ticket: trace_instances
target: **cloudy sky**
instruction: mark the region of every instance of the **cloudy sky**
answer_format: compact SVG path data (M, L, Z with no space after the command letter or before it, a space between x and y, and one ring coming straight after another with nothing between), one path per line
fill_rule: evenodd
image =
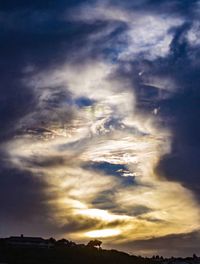
M59 238L63 237L82 243L94 238L101 239L106 247L119 249L136 254L146 255L161 254L167 256L199 254L200 232L200 79L200 1L196 0L96 0L87 1L59 0L12 1L8 0L0 4L0 125L0 237L20 234Z

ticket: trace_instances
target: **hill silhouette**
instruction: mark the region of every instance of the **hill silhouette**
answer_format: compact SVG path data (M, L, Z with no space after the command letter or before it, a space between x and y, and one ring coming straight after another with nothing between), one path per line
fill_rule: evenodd
M51 238L47 240L40 238L36 238L26 237L20 236L22 237L15 237L5 238L0 240L0 263L6 263L10 264L14 263L19 264L74 264L78 263L89 264L145 264L154 264L159 262L152 259L139 257L115 250L105 250L100 247L102 241L96 240L90 241L87 245L74 243L74 242L63 239L56 241L55 239Z
M98 240L90 240L87 245L74 243L65 239L55 240L54 238L46 239L39 237L26 237L22 236L15 236L0 239L0 264L200 264L200 258L194 254L192 257L184 258L165 258L158 256L153 256L152 258L148 258L132 255L119 251L113 249L109 250L102 249L101 246L102 242Z

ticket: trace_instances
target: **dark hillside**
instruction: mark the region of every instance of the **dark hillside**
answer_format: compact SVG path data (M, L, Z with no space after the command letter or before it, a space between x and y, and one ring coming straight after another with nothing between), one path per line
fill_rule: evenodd
M72 242L65 240L55 241L51 240L51 247L41 247L37 245L11 245L8 243L9 239L5 240L1 240L0 249L0 263L6 263L10 264L14 263L19 264L74 264L78 263L89 264L130 264L128 263L137 264L154 264L159 262L153 260L134 256L121 252L114 250L105 250L94 246L86 245L78 245Z

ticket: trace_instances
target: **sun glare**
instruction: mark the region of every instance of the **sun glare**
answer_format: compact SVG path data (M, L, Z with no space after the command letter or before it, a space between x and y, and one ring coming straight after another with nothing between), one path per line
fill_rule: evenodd
M115 236L119 235L122 232L118 229L103 229L101 230L97 230L86 232L85 235L86 237L95 238L103 238Z
M130 218L129 216L123 215L116 215L108 212L108 211L100 209L90 208L92 209L82 209L78 210L78 214L92 218L100 219L106 222L109 222L117 220L125 220Z

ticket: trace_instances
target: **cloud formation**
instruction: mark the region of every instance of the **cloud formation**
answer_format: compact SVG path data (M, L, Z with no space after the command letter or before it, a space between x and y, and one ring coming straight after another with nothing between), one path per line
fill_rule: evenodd
M198 161L199 153L199 123L198 92L199 49L198 36L199 32L198 11L199 1L191 1L188 6L187 1L134 1L134 4L109 1L86 3L80 1L75 4L62 1L58 4L48 1L48 5L44 5L37 1L31 5L24 3L15 7L5 4L1 12L3 47L2 51L1 98L0 119L3 125L0 133L2 157L1 168L2 205L1 216L4 222L10 224L0 230L1 234L18 233L18 221L24 220L24 229L19 231L34 234L41 232L45 235L64 236L82 241L95 237L104 239L108 246L115 246L128 249L133 245L133 250L143 254L153 254L153 247L159 242L158 253L169 254L170 249L163 249L167 241L180 241L185 235L189 244L193 237L198 240L200 224ZM186 245L180 242L180 249L173 254L182 254ZM12 192L11 196L6 196L6 192ZM14 42L9 38L12 32ZM42 220L44 231L40 230ZM188 247L188 254L193 250Z

